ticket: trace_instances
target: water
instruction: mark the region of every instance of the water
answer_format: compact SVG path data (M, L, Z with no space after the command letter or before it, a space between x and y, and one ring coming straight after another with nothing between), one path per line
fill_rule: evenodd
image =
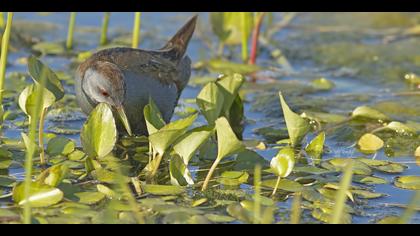
M281 48L287 55L296 72L289 76L275 76L275 80L288 81L296 81L300 84L308 84L313 78L326 77L334 82L336 86L332 91L300 94L288 99L293 105L293 98L300 96L307 100L332 100L324 108L329 111L344 114L351 112L350 107L355 107L359 105L372 105L380 101L395 100L390 91L395 92L406 90L406 85L396 79L389 83L378 76L363 74L352 74L357 66L339 67L333 61L331 64L315 63L314 55L301 50L293 53L294 48L309 46L293 41L293 36L304 42L313 36L315 46L322 44L322 36L327 40L340 41L333 37L347 37L358 45L377 45L381 43L381 39L370 36L364 36L356 31L351 35L328 36L328 32L316 34L308 30L302 29L298 26L324 24L329 17L321 14L305 14L295 20L291 27L277 34L275 38L280 41ZM374 174L388 180L391 184L383 185L374 185L374 191L389 195L388 196L373 200L359 206L363 211L363 216L354 216L353 223L365 223L374 221L383 216L401 214L401 208L387 206L391 204L407 204L414 192L394 187L392 183L395 176L387 174ZM144 13L142 17L141 44L141 48L158 48L164 45L166 41L193 13ZM262 90L247 95L249 103L245 104L245 114L248 120L257 122L251 122L245 127L244 134L245 139L252 139L264 140L263 136L257 135L254 131L258 128L277 122L276 128L284 127L277 98L275 103L269 103L274 115L267 115L267 113L252 109L254 103L253 99L270 92ZM75 39L77 51L96 49L98 44L102 17L102 13L77 13ZM16 13L14 21L19 22L51 22L57 27L53 30L45 32L40 37L46 41L64 42L67 32L68 13L53 13L45 15L34 13ZM110 38L129 35L132 28L133 13L112 13L110 23L109 34ZM349 147L353 143L342 143L328 138L327 146L334 151L323 158L363 156L356 149ZM209 58L211 54L204 43L196 37L191 42L188 53L194 62L204 59ZM72 74L71 57L44 56L43 61L56 71L66 71ZM63 126L79 129L84 121L85 117L79 110L76 114L80 119L62 122L55 122L47 120L46 127ZM408 163L409 168L402 174L407 175L419 175L420 168L413 163L414 159L410 156L401 156L391 160L401 163ZM182 94L181 101L196 97L201 88L189 85ZM208 13L200 13L199 32L209 32ZM15 127L5 128L5 137L18 138L23 130ZM26 72L26 66L18 63L13 63L8 68L8 74L13 71ZM29 54L25 51L18 51L9 54L9 60L13 62ZM367 100L360 101L342 98L344 94L356 97L368 95ZM259 152L269 161L275 153L273 150ZM22 169L12 169L10 174L23 179ZM259 63L274 63L265 53L265 57L257 59ZM375 157L380 160L390 160L384 153L380 152ZM73 86L66 86L66 93L74 94ZM334 99L343 99L347 105L333 103ZM78 134L66 136L72 138L80 145ZM290 201L278 203L280 207L289 206ZM420 214L417 214L413 222L420 223ZM193 72L193 77L200 76L200 72ZM410 117L415 121L419 121L418 117ZM332 17L330 21L337 21L336 17ZM339 20L337 24L347 25ZM215 40L214 36L209 36L211 40ZM272 96L276 96L276 92L272 91ZM302 103L301 107L309 106ZM409 98L416 102L416 98ZM280 17L276 16L275 21Z

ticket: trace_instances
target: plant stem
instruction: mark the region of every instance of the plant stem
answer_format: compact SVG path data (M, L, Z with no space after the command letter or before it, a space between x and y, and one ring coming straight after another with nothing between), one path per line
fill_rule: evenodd
M335 200L335 204L334 208L333 213L330 220L331 224L339 224L341 221L342 216L344 211L345 211L345 204L347 199L347 195L346 193L348 190L350 186L352 180L353 172L354 161L350 159L344 170L344 175L341 180L340 183L339 189L336 196Z
M206 177L202 187L202 191L205 191L206 190L212 176L216 168L220 162L222 160L219 158L217 158L212 165Z
M242 35L242 58L243 62L246 62L248 58L248 33L246 28L247 26L247 12L242 12L240 13L241 17L242 29L241 31Z
M275 188L274 188L271 196L274 196L275 195L280 184L281 177L279 176L277 179L276 183Z
M6 67L8 54L8 50L10 37L11 28L12 24L13 14L12 12L8 12L7 17L6 27L1 41L1 47L0 68L0 105L2 105L3 94L4 88L4 84L6 72Z
M266 13L264 12L263 12L258 15L257 23L253 30L252 36L252 40L251 53L249 64L253 65L257 62L256 61L258 50L258 42L262 24L264 17Z
M152 164L153 162L152 168L153 168L151 173L151 177L154 177L156 174L159 168L159 167L164 155L158 154L156 158L153 159Z
M301 193L297 193L294 197L294 199L292 205L291 218L290 223L293 224L299 224L301 213L301 207L300 209L301 201Z
M69 50L73 48L73 39L74 31L75 21L76 13L71 11L70 16L68 28L68 33L67 37L66 46L67 50Z
M44 137L44 128L45 116L47 112L47 108L43 108L40 115L39 125L39 129L38 133L39 135L38 139L39 139L40 156L40 161L41 165L45 165L46 163L45 153L44 146L43 135Z
M261 167L262 166L258 165L255 167L254 174L254 218L254 224L258 224L260 222L261 206Z
M109 24L110 14L112 13L108 12L105 12L104 15L102 26L100 41L100 45L103 46L106 44L107 44L107 33Z
M140 35L141 19L141 12L136 12L135 15L133 30L132 47L133 48L137 48L139 44Z
M2 28L3 29L5 25L4 17L4 13L2 12L0 12L0 28Z
M32 175L33 157L35 150L35 145L34 145L36 137L37 127L37 121L41 112L41 104L43 104L44 90L45 85L46 81L46 72L45 67L41 72L40 86L36 86L36 94L37 94L35 103L34 110L31 114L34 114L31 118L31 122L29 126L29 139L30 141L28 145L25 160L25 168L24 191L24 198L25 200L23 216L25 224L31 224L31 208L29 199L30 195L30 189L32 181Z

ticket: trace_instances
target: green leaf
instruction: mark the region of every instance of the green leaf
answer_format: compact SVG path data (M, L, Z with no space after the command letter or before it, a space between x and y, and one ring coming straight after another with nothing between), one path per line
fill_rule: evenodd
M37 208L40 207L47 207L56 204L62 200L64 195L62 191L57 188L52 187L48 185L32 182L30 185L29 204L30 202L31 207ZM14 202L21 206L26 203L24 193L24 183L19 183L14 187L13 192L13 198Z
M414 155L416 158L420 158L420 146L416 148L418 149L415 150L415 154Z
M263 68L257 65L253 65L238 63L221 59L213 59L203 63L203 66L211 72L218 73L227 74L240 73L238 74L248 75L262 70Z
M253 24L254 18L252 12L224 12L222 13L211 13L210 18L213 27L213 31L219 38L223 43L229 44L233 45L241 43L242 31L246 30L244 33L248 38L253 28ZM241 14L245 14L245 24L243 24Z
M71 153L75 150L75 143L70 139L63 137L57 137L50 139L47 145L47 153L51 156L63 155L67 155Z
M271 170L278 176L283 178L289 176L291 173L294 167L295 163L295 158L294 149L290 148L282 148L275 157L271 160L270 165Z
M93 205L97 204L103 200L105 199L105 194L104 194L100 192L78 192L80 193L76 193L75 192L74 197L78 200L76 201L82 204Z
M16 181L17 180L13 177L9 176L0 175L0 186L3 187L13 187L13 186Z
M25 114L26 114L30 117L33 116L34 109L36 108L36 104L38 94L35 92L37 91L36 86L40 85L36 85L32 84L34 85L27 86L22 92L19 97L18 102L19 106ZM44 98L43 99L43 104L41 105L41 109L44 109L49 107L53 105L54 104L56 99L53 93L46 89L44 89L43 94Z
M152 185L148 184L150 185L145 185L143 186L143 190L147 193L149 193L155 195L178 195L183 193L187 190L185 188L180 186L164 185Z
M299 183L295 181L287 179L281 179L277 188L288 192L299 192L303 190L303 186ZM274 188L276 187L277 179L270 179L262 181L262 186L275 189Z
M279 94L284 117L288 131L288 132L292 146L295 147L299 145L305 136L308 132L310 128L308 121L292 111L287 104L283 97L281 91Z
M326 91L333 89L335 86L334 82L331 81L325 78L318 78L320 79L316 79L312 81L311 80L311 84L315 89L319 90Z
M356 159L344 158L336 158L332 159L329 159L327 163L331 164L334 169L342 171L347 166L349 162L353 160L353 170L354 174L359 175L371 175L372 173L372 171L370 167L366 164ZM332 169L326 167L329 167L325 165L323 167L327 168L328 169Z
M217 119L215 123L216 123L216 127L218 144L218 154L217 159L220 160L228 156L239 153L245 149L245 147L242 142L238 140L229 124L229 123L225 117L220 117L222 118Z
M408 133L415 134L416 132L417 131L408 126L400 122L393 121L386 125L385 127L394 131L400 134L404 134Z
M99 103L95 108L90 114L85 124L83 125L81 133L81 142L84 149L87 154L92 158L96 157L101 158L109 154L113 149L115 145L117 136L117 131L115 121L111 109L109 105L104 103Z
M3 169L8 169L12 163L12 153L2 148L0 148L0 170Z
M374 153L376 152L384 146L384 141L375 135L370 133L366 133L368 134L365 134L359 139L358 144L359 147L362 152L370 154L370 153Z
M369 119L378 121L382 122L384 121L388 121L389 119L386 115L370 107L366 106L359 106L361 107L357 107L352 113L352 118L356 118Z
M388 184L388 181L385 179L379 177L369 176L360 175L356 175L353 177L353 181L359 183L370 185L383 184Z
M192 185L195 183L194 182L188 169L186 164L184 163L182 158L178 155L176 155L171 158L170 163L170 168L169 166L171 181L172 185L184 186L188 185Z
M322 132L317 136L309 143L305 149L306 153L312 157L314 159L315 163L319 163L322 157L323 149L324 149L325 137L325 132Z
M394 183L396 187L404 189L415 190L420 190L420 176L402 176L396 178Z
M200 127L193 129L186 134L179 142L174 145L173 149L182 159L185 165L189 165L188 164L190 160L199 148L208 140L210 136L214 131L214 127L206 126L202 126L204 127Z
M230 76L224 76L217 81L216 84L219 85L220 90L222 93L224 98L223 101L223 109L222 107L223 114L228 114L229 110L230 110L232 105L238 94L239 90L243 84L245 79L242 75L236 73Z
M149 135L156 133L158 130L165 126L165 122L159 109L151 97L149 100L149 104L147 104L144 108L144 117L145 119L148 132Z
M58 164L51 167L44 171L38 176L37 181L37 182L46 184L53 187L57 187L67 175L69 169L67 165L62 164Z
M222 184L224 185L231 186L236 186L247 182L249 177L249 175L247 172L237 171L226 171L222 173L220 177L217 181Z
M210 125L213 125L216 120L221 114L223 108L224 98L223 92L222 92L220 87L216 83L212 82L205 85L196 98L196 102L202 113Z
M54 94L56 102L57 101L64 97L64 89L58 77L49 67L44 64L34 56L30 56L28 60L28 67L29 73L35 82L39 83L41 80L42 76L46 76L46 83L45 88Z
M162 156L168 148L177 141L177 139L181 137L197 118L197 114L193 115L189 117L172 122L166 125L158 131L149 136L149 140L151 144L155 151L157 151Z
M212 12L208 15L210 16L210 21L212 28L214 34L218 37L220 41L224 42L229 36L230 34L230 30L225 29L224 24L225 19L224 18L224 12Z
M44 55L61 55L66 53L66 50L63 43L58 42L39 42L32 46L32 48L33 50L41 52Z

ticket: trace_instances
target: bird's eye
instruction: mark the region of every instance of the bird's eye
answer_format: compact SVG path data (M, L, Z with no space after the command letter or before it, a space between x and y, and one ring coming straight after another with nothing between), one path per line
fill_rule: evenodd
M111 96L110 95L108 92L103 89L99 88L99 90L102 96L107 97Z

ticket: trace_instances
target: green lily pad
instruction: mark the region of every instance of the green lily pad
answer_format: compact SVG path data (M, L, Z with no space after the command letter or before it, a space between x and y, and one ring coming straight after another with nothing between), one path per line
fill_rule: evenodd
M225 185L232 186L236 186L247 182L249 177L249 175L247 172L235 171L226 171L222 173L220 177L217 181L222 184Z
M235 221L236 219L232 217L224 215L212 214L205 214L205 217L211 221L215 223L229 223Z
M89 205L95 205L105 199L105 194L104 194L100 192L78 192L80 193L75 193L74 195L77 200L78 203Z
M144 184L143 189L146 193L149 193L155 195L178 195L183 193L187 190L185 188L180 186L164 185L145 185Z
M13 177L8 176L0 175L0 186L3 187L13 187L13 186L16 181L17 180Z
M402 176L396 178L394 183L396 187L402 188L403 189L416 190L420 190L420 176Z
M279 185L278 184L278 189L279 189L290 192L299 192L303 190L303 185L302 185L299 183L298 182L287 179L281 179ZM268 179L270 180L266 180L262 181L262 186L274 189L276 185L277 179Z
M353 159L354 164L353 169L353 173L357 175L371 175L372 173L372 171L370 167L366 164L360 161ZM338 170L342 170L346 167L348 163L351 159L347 158L336 158L328 160L329 165L330 164ZM330 166L324 165L322 166L328 169L332 169L327 167L329 167Z
M61 155L67 155L73 152L75 148L75 143L71 140L67 138L63 137L55 137L48 142L47 147L47 153L52 156Z
M353 177L353 181L359 183L370 185L383 184L388 184L388 181L385 179L379 177L369 176L360 175L356 175Z
M35 182L31 182L30 189L29 199L28 200L31 206L36 208L39 207L46 207L51 206L60 202L63 198L64 194L60 189L49 186L50 185L40 184ZM24 183L19 183L14 187L13 192L13 198L14 202L21 206L25 204L26 202L24 193L25 185Z
M356 118L369 119L378 121L383 122L383 121L387 121L390 119L386 115L370 107L366 106L359 106L361 107L357 107L352 113L352 118Z
M331 81L325 78L318 78L320 79L316 79L312 81L311 80L311 84L315 89L319 90L326 91L333 89L335 86L334 82Z
M359 139L358 144L359 147L362 152L370 154L370 153L374 153L376 152L384 146L384 141L375 135L373 134L368 133L366 134L365 134Z
M40 42L32 46L32 49L36 51L38 51L45 55L60 55L66 53L66 50L63 43L59 42L58 43L52 42Z

